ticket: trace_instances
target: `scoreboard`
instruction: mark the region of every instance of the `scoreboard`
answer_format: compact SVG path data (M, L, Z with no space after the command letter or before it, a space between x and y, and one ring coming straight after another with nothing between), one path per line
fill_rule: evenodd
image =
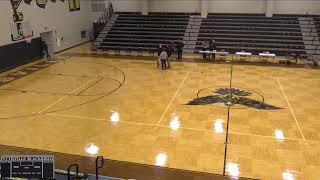
M0 156L0 177L3 178L14 178L12 177L21 178L25 178L32 179L30 178L45 179L54 179L54 156L50 155L18 155L14 155L12 156Z

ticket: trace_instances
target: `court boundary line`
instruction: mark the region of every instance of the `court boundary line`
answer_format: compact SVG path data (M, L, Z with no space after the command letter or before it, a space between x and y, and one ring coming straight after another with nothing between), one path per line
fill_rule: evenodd
M157 125L161 125L160 124L164 116L167 112L173 101L177 95L181 88L188 76L190 72L187 72L187 73L184 78L180 84L180 86L179 86L171 100L167 106L165 110L157 123Z
M281 89L286 101L288 105L292 115L295 121L298 128L303 139L304 140L306 140L304 135L302 131L298 121L294 113L290 103L284 90L279 79L277 77L278 84L280 88Z

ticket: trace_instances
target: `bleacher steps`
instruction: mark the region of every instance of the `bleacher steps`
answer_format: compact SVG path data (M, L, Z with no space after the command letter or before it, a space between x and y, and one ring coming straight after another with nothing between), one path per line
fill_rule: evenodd
M185 44L184 49L183 48L184 53L193 53L195 49L198 36L202 22L202 19L200 15L191 15L189 19L188 25L184 35L183 42Z
M318 48L320 44L319 38L316 27L314 21L315 20L311 17L299 17L299 23L302 34L302 36L307 55L312 57L315 60L320 61L320 56L314 54L319 54L320 52L319 53L320 49L316 50Z
M109 20L102 31L100 32L99 36L98 36L93 44L93 45L97 47L97 46L101 45L100 44L103 40L103 39L113 26L113 25L116 21L119 16L119 14L114 14Z

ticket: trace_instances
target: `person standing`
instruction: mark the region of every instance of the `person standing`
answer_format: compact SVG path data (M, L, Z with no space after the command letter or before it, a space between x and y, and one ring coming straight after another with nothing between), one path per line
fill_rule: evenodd
M168 58L167 62L168 66L168 70L170 67L170 62L173 57L175 49L174 51L174 44L171 42L168 48L168 52L167 50L168 54Z
M50 55L48 51L48 47L45 41L42 41L41 46L42 52L45 52L47 59L51 58L50 57Z
M204 40L202 43L202 49L203 51L208 51L210 49L210 45L208 40ZM207 57L207 53L205 52L203 54L203 59L206 59Z
M161 45L160 43L157 47L157 49L158 57L159 57L163 49L162 43Z
M209 41L210 51L216 50L216 46L215 41L213 38ZM212 56L213 59L215 59L215 53L213 53Z
M182 59L182 54L184 45L181 39L177 42L177 45L176 43L177 49L178 59Z

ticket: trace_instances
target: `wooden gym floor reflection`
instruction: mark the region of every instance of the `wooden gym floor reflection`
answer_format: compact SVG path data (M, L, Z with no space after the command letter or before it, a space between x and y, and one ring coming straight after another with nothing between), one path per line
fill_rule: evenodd
M223 171L227 116L228 110L224 106L226 101L193 105L187 104L195 100L200 89L205 89L201 96L224 96L223 92L215 94L215 89L206 89L210 87L230 87L230 64L221 64L178 62L172 62L172 69L165 71L157 70L155 61L106 58L85 56L87 57L71 57L64 59L0 86L0 144L6 147L16 147L89 157L101 155L108 159L209 173L222 174ZM318 95L320 91L320 71L315 69L237 65L233 65L232 86L241 90L255 93L241 95L236 97L260 101L262 94L265 104L276 108L266 109L249 106L242 101L230 110L229 139L226 160L226 173L231 176L264 179L318 179L320 175L320 124L318 120L320 111ZM4 148L0 148L0 153L11 153ZM80 49L75 48L67 52L76 52Z

